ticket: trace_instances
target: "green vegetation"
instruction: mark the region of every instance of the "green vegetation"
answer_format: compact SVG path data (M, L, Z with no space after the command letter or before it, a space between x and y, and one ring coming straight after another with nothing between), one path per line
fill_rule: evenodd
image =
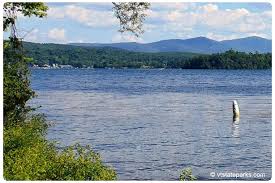
M24 16L29 16L27 17L34 16L41 18L45 17L47 14L48 7L43 3L39 2L31 2L33 3L27 2L23 2L25 3L19 2L6 2L5 4L4 2L4 7L3 26L5 31L9 28L11 28L11 30L14 34L16 30L15 24L17 17L17 13L19 13L19 12ZM16 36L12 34L12 38L16 38Z
M271 53L259 54L261 53L248 53L231 50L227 51L224 53L220 53L209 55L205 55L193 53L173 52L148 53L127 51L122 49L107 47L100 48L82 47L69 45L51 44L42 44L25 42L24 45L26 55L33 58L33 63L41 66L45 64L51 65L54 64L71 65L75 67L112 68L121 68L125 67L130 68L171 68L194 69L271 69Z
M234 51L235 50L230 50L223 53L219 53L210 55L206 55L195 57L189 60L184 64L182 68L191 69L270 69L272 65L272 54L270 53L261 54L256 52L257 53L249 53Z
M26 120L22 123L5 127L4 132L4 176L6 180L116 180L116 172L103 164L98 153L93 152L89 147L84 148L79 145L69 147L62 151L56 150L54 144L44 139L47 128L47 125L43 116L32 116L31 118Z
M94 152L88 147L84 148L79 145L71 146L64 150L57 150L54 143L47 141L45 137L48 126L43 116L35 115L31 113L31 107L27 106L27 101L34 97L35 93L30 87L29 73L28 64L32 59L26 57L23 51L21 38L17 38L15 23L17 17L17 13L20 12L25 16L30 16L45 17L47 8L43 3L5 3L4 8L4 31L11 30L11 35L9 40L4 42L4 113L4 150L3 154L4 158L4 178L7 180L116 180L116 174L114 170L104 165L98 154Z
M3 23L4 31L10 30L11 33L9 41L4 42L4 82L4 124L6 125L9 123L16 123L24 121L26 115L31 109L30 107L26 106L26 102L33 97L34 97L34 93L30 87L29 76L29 71L27 65L30 59L25 56L22 52L22 42L17 36L15 23L17 19L17 13L21 12L20 13L25 16L34 16L42 18L42 17L46 16L46 12L48 8L44 3L12 3L8 2L4 4L4 9Z
M143 53L127 51L122 49L108 47L100 48L78 47L78 46L55 44L47 44L29 43L25 42L24 47L27 55L34 59L34 64L42 65L47 64L60 64L65 65L69 64L75 67L87 67L102 68L109 67L120 68L124 67L133 68L141 68L145 66L156 68L168 68L173 67L173 62L183 62L192 57L199 54L187 53Z
M4 124L13 123L17 123L25 120L25 116L31 109L30 107L26 106L26 102L34 96L34 91L30 88L29 73L28 69L27 64L30 59L26 58L23 54L20 53L20 50L15 49L13 44L10 42L6 42L4 46L4 89Z
M185 168L187 169L183 169L180 175L180 176L179 180L182 181L193 181L198 179L196 177L192 175L192 169L190 168Z

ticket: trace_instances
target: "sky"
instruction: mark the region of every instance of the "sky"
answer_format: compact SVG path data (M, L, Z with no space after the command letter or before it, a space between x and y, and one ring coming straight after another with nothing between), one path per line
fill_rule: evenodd
M184 39L202 36L217 40L224 40L233 39L251 36L259 36L264 38L271 39L271 27L272 17L271 4L267 3L192 3L181 2L176 3L151 3L150 9L146 12L147 16L144 25L145 34L137 37L129 33L118 33L119 23L112 10L112 3L46 3L49 8L47 18L25 17L19 16L17 25L19 35L23 37L25 41L44 43L62 43L62 44L74 42L81 43L103 43L126 42L136 42L145 43L168 39ZM4 37L8 37L8 33L4 33Z

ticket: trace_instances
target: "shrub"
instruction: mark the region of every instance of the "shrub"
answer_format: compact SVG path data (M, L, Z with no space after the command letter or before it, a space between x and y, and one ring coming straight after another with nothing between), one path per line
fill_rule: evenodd
M62 151L58 151L53 143L46 140L44 135L45 135L47 128L46 122L42 116L35 116L23 123L19 123L15 125L4 128L4 176L6 180L116 180L116 174L114 170L104 165L103 164L99 155L91 150L89 147L82 147L79 145L71 146Z
M192 169L190 168L185 168L187 169L183 169L180 175L180 181L193 181L197 179L196 177L192 175Z
M31 59L25 57L21 53L20 49L16 49L12 47L10 42L5 42L4 49L4 85L3 89L4 97L4 122L5 126L11 123L16 123L24 120L27 114L31 109L30 107L26 106L26 102L30 99L35 96L34 92L30 87L29 74L29 70L27 64Z

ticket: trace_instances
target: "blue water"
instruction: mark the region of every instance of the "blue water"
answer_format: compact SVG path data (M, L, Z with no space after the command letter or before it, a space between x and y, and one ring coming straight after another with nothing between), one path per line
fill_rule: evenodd
M49 128L47 138L58 141L61 147L73 144L78 142L84 145L89 145L96 151L100 153L104 162L116 170L120 180L177 180L181 170L187 167L191 167L194 175L200 179L231 179L236 180L236 178L223 176L218 173L249 173L244 177L238 178L248 180L271 178L271 113L272 106L271 95L271 70L174 70L110 69L84 69L54 70L32 69L32 87L39 96L31 101L32 106L43 106L38 110L46 114L48 121L53 121L55 125ZM232 100L238 100L241 112L240 123L236 124L232 122Z

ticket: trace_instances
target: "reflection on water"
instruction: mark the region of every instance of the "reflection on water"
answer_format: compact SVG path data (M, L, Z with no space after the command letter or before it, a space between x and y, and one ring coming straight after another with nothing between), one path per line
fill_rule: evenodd
M240 122L240 117L233 116L233 124L239 124Z
M232 137L234 137L239 138L240 136L239 124L239 120L237 121L233 121L232 126Z
M266 173L264 179L269 179L271 175L271 71L236 71L170 70L44 70L33 70L32 86L38 92L38 98L32 101L32 105L42 105L41 111L45 113L49 120L54 121L55 125L48 130L48 138L60 141L65 146L77 142L88 144L101 154L104 161L115 168L120 180L177 180L182 168L191 167L195 176L201 179L211 179L210 172L255 172ZM240 122L232 120L232 100L238 100L242 110Z
M236 138L240 137L239 127L240 119L239 117L233 116L232 129L232 137L236 137Z

